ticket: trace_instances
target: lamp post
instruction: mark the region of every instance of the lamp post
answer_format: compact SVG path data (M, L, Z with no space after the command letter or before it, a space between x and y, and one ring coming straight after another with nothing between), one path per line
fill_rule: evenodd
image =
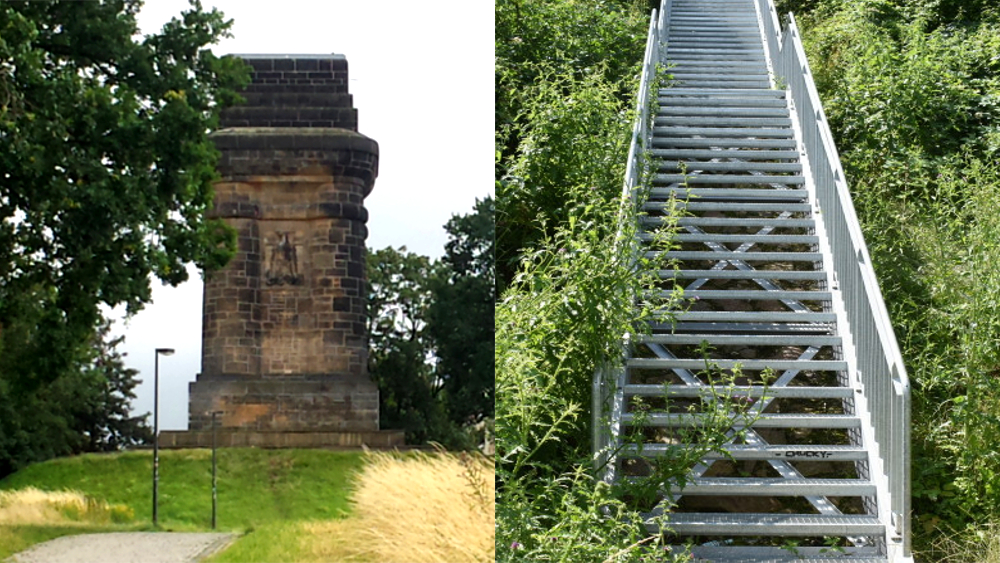
M152 514L152 520L155 527L158 523L158 436L158 361L160 355L169 356L174 354L175 350L170 348L155 348L154 371L154 441L153 464Z
M214 531L216 529L217 519L217 444L216 436L217 424L216 425L217 416L224 413L221 411L211 411L212 427L212 505L211 526Z

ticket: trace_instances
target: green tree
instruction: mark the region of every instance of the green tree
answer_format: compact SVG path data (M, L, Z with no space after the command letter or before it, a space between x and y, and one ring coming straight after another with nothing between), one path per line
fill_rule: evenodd
M433 300L427 312L427 329L437 356L436 375L444 390L449 418L456 423L478 422L485 417L493 417L495 410L495 374L494 365L495 335L494 312L496 298L495 287L495 205L492 197L476 202L474 213L455 216L444 226L450 237L443 260L442 275L431 279Z
M173 285L186 280L186 262L211 270L225 264L234 249L234 236L221 222L205 218L211 200L217 153L206 133L216 127L220 109L236 101L235 89L246 82L247 74L239 60L215 57L207 47L228 34L231 24L217 10L204 11L198 1L155 34L139 38L135 19L140 0L106 0L98 2L12 1L0 3L0 279L0 330L22 330L31 337L22 342L33 361L19 364L17 371L3 374L9 385L38 386L58 379L75 360L75 347L87 341L100 319L100 306L126 305L133 313L150 300L150 274ZM34 326L13 328L16 319ZM35 296L31 304L20 297L25 295Z
M0 478L34 461L86 452L115 451L127 446L148 442L153 437L144 417L130 416L129 403L135 398L136 370L125 367L122 355L116 349L124 337L110 337L110 322L104 320L89 342L65 353L74 357L71 365L54 379L30 388L20 385L8 378L0 378ZM15 349L34 335L25 327L32 327L32 323L19 323L14 326L20 330L8 330L3 335L7 345ZM32 360L17 352L0 355L0 373L17 373L17 366Z
M125 366L124 355L115 349L124 341L124 336L111 336L110 331L111 323L104 320L92 340L92 345L87 348L80 370L83 376L79 379L80 394L75 395L78 405L74 413L75 425L82 432L86 440L82 449L87 452L106 451L116 451L128 446L152 442L152 432L147 422L148 415L132 416L130 412L130 402L136 398L134 390L141 381L136 378L138 371ZM65 398L72 400L73 394L67 394Z
M442 426L446 419L444 409L438 398L442 387L435 377L433 363L433 344L427 333L426 314L432 298L429 282L438 275L439 267L427 257L408 252L404 246L397 250L389 247L369 252L367 261L368 295L369 373L380 389L380 423L383 428L404 429L409 443L424 443L430 439L441 440Z

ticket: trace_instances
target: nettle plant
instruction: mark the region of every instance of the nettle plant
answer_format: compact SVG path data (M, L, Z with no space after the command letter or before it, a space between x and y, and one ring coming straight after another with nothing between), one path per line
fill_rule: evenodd
M568 220L534 250L525 254L519 271L496 308L497 453L498 462L496 561L594 561L627 562L685 560L685 555L668 553L660 535L647 534L640 511L662 501L669 510L671 502L657 497L659 491L684 482L691 467L707 453L720 450L746 422L734 425L734 419L750 417L743 400L731 392L739 372L721 370L706 360L706 377L714 393L701 408L702 424L687 431L699 439L681 440L698 446L678 449L645 461L654 469L646 480L612 486L595 477L590 448L589 413L591 382L595 370L610 360L621 362L623 335L641 333L649 320L666 321L685 304L681 290L662 295L658 271L672 266L647 257L632 247L636 228L631 220L618 224L620 202L602 200L599 190L584 185L570 191ZM604 452L609 459L641 439L641 418L615 451ZM659 248L670 248L674 226L668 222L653 242Z

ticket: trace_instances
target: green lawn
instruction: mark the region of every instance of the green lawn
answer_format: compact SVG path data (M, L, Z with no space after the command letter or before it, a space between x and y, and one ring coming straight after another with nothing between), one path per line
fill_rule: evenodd
M257 536L275 534L288 529L287 522L334 519L348 515L352 474L362 468L364 461L362 452L338 452L319 450L265 450L250 448L219 449L218 458L218 530L247 533L232 549L230 556L260 551L252 546L269 539ZM54 460L33 465L0 481L0 491L33 487L47 491L74 490L96 499L128 506L134 513L134 522L116 527L58 526L0 526L0 558L39 542L66 534L114 529L148 529L151 521L152 451L139 451L108 454L92 454ZM211 451L193 449L160 451L159 510L160 529L190 531L211 529ZM262 552L262 561L275 554ZM268 531L263 534L253 534L254 530Z

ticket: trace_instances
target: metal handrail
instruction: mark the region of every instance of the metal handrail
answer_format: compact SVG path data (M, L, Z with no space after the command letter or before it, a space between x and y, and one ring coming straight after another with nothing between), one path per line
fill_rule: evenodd
M626 221L634 221L638 193L642 183L642 160L647 152L652 136L650 116L650 100L660 58L660 40L664 32L666 7L669 0L661 0L660 10L652 9L636 104L636 116L633 126L619 213L619 225L616 240L621 244ZM592 444L594 455L594 469L601 474L597 476L609 483L614 480L614 466L609 457L609 436L618 436L617 422L624 407L622 394L624 369L619 363L620 358L614 358L612 362L595 370L592 386ZM612 400L610 416L613 426L606 429L602 424L602 419L607 412L608 400ZM627 356L629 347L626 342L623 354ZM609 394L614 391L614 398Z
M901 544L903 558L911 557L910 494L910 383L856 214L839 157L809 66L794 17L790 13L787 28L781 30L772 0L756 0L762 21L766 47L777 77L787 84L801 130L803 142L832 254L834 275L843 298L856 358L856 368L873 430L877 456L881 463L881 476L888 496L890 533Z

